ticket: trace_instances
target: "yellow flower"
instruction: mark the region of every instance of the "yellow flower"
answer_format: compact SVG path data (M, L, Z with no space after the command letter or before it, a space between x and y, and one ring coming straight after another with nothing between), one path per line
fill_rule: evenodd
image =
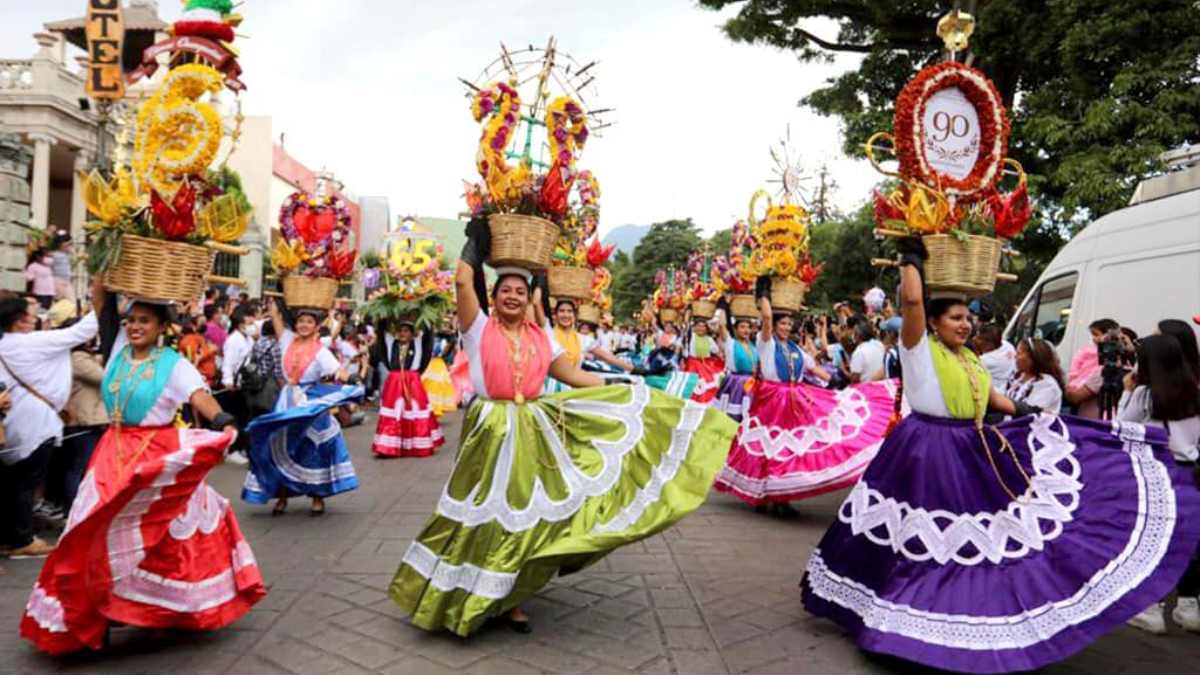
M303 242L297 241L290 243L281 239L277 244L271 255L271 261L273 266L278 272L287 273L297 268L307 257Z
M941 233L950 229L949 218L951 214L951 208L944 193L919 184L913 184L907 204L903 207L906 223L910 229L923 233Z

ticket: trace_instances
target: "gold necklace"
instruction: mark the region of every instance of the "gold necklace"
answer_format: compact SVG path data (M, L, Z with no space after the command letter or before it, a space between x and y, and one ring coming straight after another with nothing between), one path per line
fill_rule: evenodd
M513 376L514 394L513 401L519 405L526 403L523 393L524 369L526 355L522 347L524 332L523 324L514 337L502 324L501 331L506 339Z
M162 349L155 347L145 359L135 361L132 357L132 351L130 347L126 347L125 359L130 365L129 370L123 375L116 377L109 385L109 392L114 395L114 408L111 421L119 427L123 421L125 411L133 395L144 381L148 381L154 377L156 365Z

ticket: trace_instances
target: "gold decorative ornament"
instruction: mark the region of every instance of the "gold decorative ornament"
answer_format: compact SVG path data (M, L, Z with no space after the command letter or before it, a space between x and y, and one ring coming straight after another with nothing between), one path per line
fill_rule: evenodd
M954 9L939 20L936 33L943 41L948 52L960 52L966 50L969 45L969 39L975 30L975 18L970 14Z

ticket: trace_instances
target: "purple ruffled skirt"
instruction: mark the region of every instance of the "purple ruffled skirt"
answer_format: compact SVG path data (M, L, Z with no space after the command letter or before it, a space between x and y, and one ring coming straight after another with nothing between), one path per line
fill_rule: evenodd
M811 556L802 585L806 609L840 623L863 649L888 654L941 669L982 673L1030 670L1066 658L1172 592L1200 538L1200 494L1189 472L1174 465L1162 429L1046 415L1017 419L984 431L991 451L986 453L973 423L912 414L894 430L839 510L838 518ZM996 431L1009 441L1016 456L1000 449Z
M739 423L749 411L752 397L748 389L752 388L753 375L728 373L719 391L715 406Z

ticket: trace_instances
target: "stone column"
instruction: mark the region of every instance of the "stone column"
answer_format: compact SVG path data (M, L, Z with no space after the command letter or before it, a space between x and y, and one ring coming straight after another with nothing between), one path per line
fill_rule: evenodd
M32 213L32 227L43 230L48 227L49 194L51 147L56 143L56 139L51 136L43 134L28 134L29 140L34 143L34 155L31 205Z
M17 135L0 133L0 287L8 290L23 291L25 287L23 275L29 216L29 203L30 191L27 177L32 155Z
M72 267L75 290L78 297L87 297L83 290L87 288L86 268L78 254L84 250L86 237L84 227L88 216L84 200L84 183L81 173L86 171L91 165L91 159L87 151L81 149L76 152L74 164L74 172L72 178L72 196L70 222L70 233L73 244L73 257L74 261Z
M242 257L239 264L240 276L246 283L244 289L252 299L260 297L263 289L263 282L262 273L265 247L258 223L258 214L254 213L247 231L241 239L240 244L249 250L248 254Z

